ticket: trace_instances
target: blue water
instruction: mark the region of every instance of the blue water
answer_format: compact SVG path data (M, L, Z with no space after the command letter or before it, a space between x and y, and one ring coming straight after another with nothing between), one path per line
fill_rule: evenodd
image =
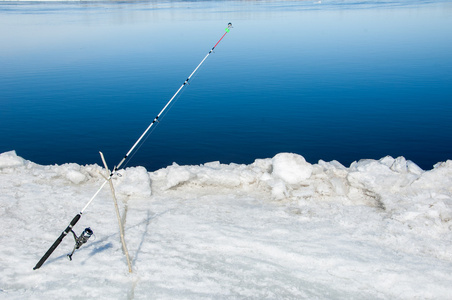
M405 156L425 169L431 169L435 163L452 158L452 3L448 1L324 1L228 1L48 2L0 2L0 153L15 149L20 156L41 164L76 162L80 164L101 163L98 151L103 151L110 165L118 163L173 94L221 36L228 22L232 22L234 27L209 57L162 120L128 162L127 166L143 165L151 171L172 164L199 164L211 161L250 163L257 158L269 158L280 152L294 152L302 155L310 162L337 160L346 166L358 159Z

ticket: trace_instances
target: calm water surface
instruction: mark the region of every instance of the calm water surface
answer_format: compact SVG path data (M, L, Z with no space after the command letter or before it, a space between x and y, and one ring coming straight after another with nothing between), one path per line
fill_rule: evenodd
M129 162L128 166L143 165L151 171L173 163L198 164L211 161L250 163L257 158L271 157L280 152L294 152L302 155L310 162L337 160L346 166L358 159L405 156L427 170L437 162L452 159L452 3L448 1L336 1L325 1L203 1L75 2L0 2L0 152L16 150L18 155L41 164L76 162L80 164L101 163L98 151L103 151L111 165L118 163L156 115L223 33L228 22L232 22L234 27L208 59L162 120Z

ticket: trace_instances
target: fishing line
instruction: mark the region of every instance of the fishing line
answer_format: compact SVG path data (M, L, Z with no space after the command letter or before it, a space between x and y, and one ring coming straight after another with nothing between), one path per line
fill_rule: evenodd
M139 151L145 143L165 117L171 109L180 98L185 89L183 89L174 99L164 112L162 114L159 118L158 121L149 131L144 137L137 147L132 153L125 161L122 168L124 169L129 163L132 160L136 153L140 152Z
M145 143L149 137L168 113L175 104L177 103L181 96L185 91L185 89L182 89L178 92L176 92L176 96L174 98L163 112L158 119L158 120L154 126L149 130L143 138L138 144L136 148L127 158L124 162L122 168L125 168ZM190 77L191 83L198 75L198 73L193 73ZM200 64L199 64L196 70L201 70L203 67L202 63ZM208 54L205 58L211 53L215 53L212 51L208 53ZM190 85L189 81L187 84ZM217 44L215 46L219 44L217 42Z

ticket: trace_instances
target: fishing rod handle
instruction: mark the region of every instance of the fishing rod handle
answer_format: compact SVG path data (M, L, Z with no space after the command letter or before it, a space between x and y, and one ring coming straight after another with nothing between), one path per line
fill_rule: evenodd
M53 244L39 261L33 269L34 270L39 269L48 258L58 246L64 238L72 229L74 225L78 222L81 217L81 215L79 212L72 220L68 226L61 234Z

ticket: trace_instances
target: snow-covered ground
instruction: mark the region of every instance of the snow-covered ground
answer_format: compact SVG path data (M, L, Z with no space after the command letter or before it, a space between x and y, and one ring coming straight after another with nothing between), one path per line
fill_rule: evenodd
M334 161L308 164L301 155L284 153L246 165L210 163L198 166L172 166L150 173L140 166L119 171L123 177L115 177L114 182L125 228L125 237L132 261L133 273L128 273L126 260L122 250L112 197L107 185L87 209L75 229L78 235L85 227L91 227L95 235L73 255L73 262L66 259L74 245L73 237L68 235L43 266L34 272L33 267L73 218L84 206L103 182L104 169L97 165L82 166L75 164L44 166L25 160L12 151L0 154L0 299L318 299L452 299L452 161L438 163L432 170L423 171L414 163L403 158L386 157L379 160L363 160L346 167Z

